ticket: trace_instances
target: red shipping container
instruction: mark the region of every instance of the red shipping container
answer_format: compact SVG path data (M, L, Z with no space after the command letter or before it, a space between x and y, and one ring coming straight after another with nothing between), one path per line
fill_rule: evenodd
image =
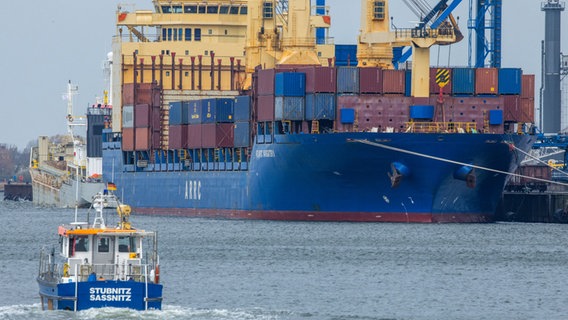
M161 139L160 132L154 132L152 135L152 145L153 149L160 149L161 147Z
M476 74L475 78L476 84L475 86L476 94L481 95L494 94L498 94L498 79L499 79L498 75L499 73L497 68L476 68Z
M125 151L134 151L134 128L123 128L122 131L122 150Z
M135 128L135 150L137 151L141 151L150 150L151 131L150 128Z
M257 121L274 121L274 114L275 98L272 94L267 96L258 96L257 101L256 107L257 115Z
M169 149L175 150L176 149L183 149L187 147L187 129L188 131L187 125L173 125L169 127Z
M521 97L524 98L530 98L534 99L535 95L535 75L531 75L527 74L527 75L523 74L522 77Z
M276 70L274 69L265 69L257 71L257 91L258 95L274 95L274 81Z
M521 98L521 109L523 117L521 118L519 122L530 123L534 123L535 119L534 118L534 99L532 98Z
M306 93L332 93L336 91L336 69L333 67L310 66L308 67L299 68L298 71L306 74Z
M373 67L366 68L360 68L359 73L359 85L360 93L382 93L383 87L383 72L381 68Z
M213 123L209 124L201 124L202 132L202 147L205 148L230 147L233 147L234 141L234 124L228 123Z
M385 94L404 94L405 90L405 70L397 70L383 69L383 79L382 77L383 84L383 88L382 92Z
M122 91L122 105L128 105L147 104L151 106L161 106L161 90L155 85L148 83L137 83L136 86L132 83L123 84Z
M134 112L134 127L137 128L146 128L150 127L151 120L152 116L152 111L149 105L147 104L138 104L140 105L136 105Z
M441 86L438 82L438 78L442 83L446 79L446 83L442 89L442 94L447 95L452 95L452 85L451 81L452 77L452 68L430 68L430 93L439 95ZM440 71L439 78L438 76L439 70Z
M198 148L202 148L202 131L201 124L195 124L191 125L187 125L187 148L191 148L193 149Z
M504 96L504 106L503 110L504 116L504 121L509 121L518 122L522 115L520 103L520 97L515 95L508 95Z

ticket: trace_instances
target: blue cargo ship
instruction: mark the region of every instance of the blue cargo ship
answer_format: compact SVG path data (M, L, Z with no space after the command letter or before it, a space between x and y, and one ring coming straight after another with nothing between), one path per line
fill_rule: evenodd
M358 46L335 46L315 30L329 27L330 17L300 9L311 3L307 0L291 0L285 16L267 1L220 1L216 3L154 1L156 14L149 16L147 11L117 12L117 25L123 32L113 40L113 125L102 131L103 178L119 185L118 194L139 213L225 218L320 221L434 222L492 222L505 184L536 139L526 132L532 127L531 100L535 96L524 87L532 78L519 70L423 67L426 48L415 47L416 57L411 70L393 70L392 45L423 41L435 44L450 44L461 39L457 27L447 22L443 30L434 29L389 31L387 1L370 2L364 9L379 15L366 22ZM395 40L385 44L369 35L383 32ZM353 59L354 52L359 59L356 66L341 61ZM289 28L284 18L295 21L295 28ZM383 4L380 11L371 7Z

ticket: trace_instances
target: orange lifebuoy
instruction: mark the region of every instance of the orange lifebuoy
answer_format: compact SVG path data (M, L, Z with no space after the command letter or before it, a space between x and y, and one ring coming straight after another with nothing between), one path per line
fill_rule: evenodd
M160 277L159 265L157 265L155 269L154 283L155 282L157 285L159 282L159 275Z

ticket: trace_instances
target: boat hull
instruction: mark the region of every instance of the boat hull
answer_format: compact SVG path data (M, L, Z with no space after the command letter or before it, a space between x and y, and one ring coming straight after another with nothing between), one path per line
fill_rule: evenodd
M62 310L79 311L94 308L110 307L119 308L128 308L136 310L161 309L162 297L162 285L158 284L132 281L114 281L114 280L61 283L38 280L42 310Z
M159 171L154 168L134 169L121 165L123 156L120 149L104 148L103 172L109 177L113 168L120 195L134 207L137 213L180 215L184 216L249 219L324 221L431 222L491 222L508 176L505 172L513 172L524 157L521 151L528 151L535 139L530 135L374 133L354 133L275 135L271 144L254 144L246 170L227 170L243 167L236 163L197 163L189 170L183 170L181 166L168 171ZM472 168L473 186L460 172L472 165L493 170ZM394 184L389 176L393 174L393 166L402 166L398 183Z

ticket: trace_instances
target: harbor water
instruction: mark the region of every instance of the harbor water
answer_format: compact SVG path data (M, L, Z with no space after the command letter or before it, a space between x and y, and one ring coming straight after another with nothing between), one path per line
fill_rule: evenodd
M41 311L36 280L40 246L57 246L57 225L73 220L74 209L36 208L29 202L0 201L0 268L3 278L0 282L0 319L254 319L366 320L379 319L566 319L568 315L568 225L511 223L476 224L317 223L194 219L175 217L133 215L132 222L139 228L158 231L162 282L164 286L163 310L145 312L111 309L88 310L75 313L60 311Z

